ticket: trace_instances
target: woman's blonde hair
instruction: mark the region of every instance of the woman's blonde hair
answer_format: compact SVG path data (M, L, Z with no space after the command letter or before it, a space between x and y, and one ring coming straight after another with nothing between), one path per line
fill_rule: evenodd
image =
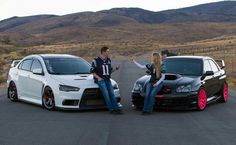
M151 61L155 68L156 72L156 77L159 78L160 78L161 74L161 65L162 57L161 59L162 55L161 57L160 53L155 52L151 54L153 55L152 56Z

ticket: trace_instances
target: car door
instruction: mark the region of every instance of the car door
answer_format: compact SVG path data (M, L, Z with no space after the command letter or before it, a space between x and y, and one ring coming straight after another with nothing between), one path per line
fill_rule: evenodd
M214 95L218 93L221 89L222 86L219 77L220 79L221 73L219 68L213 60L209 59L209 62L211 66L213 73L214 71L213 81L214 79L213 83L214 82L212 90L212 95Z
M32 59L26 59L24 60L23 60L19 66L19 70L17 74L18 76L17 86L18 88L18 95L21 97L29 97L29 77L31 72L30 71L31 66L32 62Z
M30 86L29 88L30 92L29 93L32 98L37 100L41 100L42 94L42 90L44 83L43 83L45 78L44 74L34 74L33 71L35 69L40 69L44 70L43 69L41 62L38 59L34 59L32 64L30 77L29 82Z
M214 85L215 81L214 79L214 75L210 75L212 76L206 76L204 79L204 86L207 93L207 96L210 97L212 96L214 91L213 88L214 90ZM209 60L204 60L204 73L203 71L204 75L207 71L212 71L212 70Z

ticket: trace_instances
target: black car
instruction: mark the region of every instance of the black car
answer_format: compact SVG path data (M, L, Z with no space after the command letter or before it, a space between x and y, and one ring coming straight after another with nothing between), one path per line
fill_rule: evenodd
M178 109L195 108L199 110L204 110L207 104L214 101L221 102L226 102L228 98L228 85L226 81L226 73L224 69L225 65L223 60L216 61L209 57L195 56L174 56L172 57L168 57L163 61L163 65L165 68L165 78L163 82L163 86L160 92L156 95L156 99L155 108L167 108ZM134 85L132 92L132 101L133 105L137 108L141 108L143 107L146 84L150 79L150 75L145 75L137 80Z

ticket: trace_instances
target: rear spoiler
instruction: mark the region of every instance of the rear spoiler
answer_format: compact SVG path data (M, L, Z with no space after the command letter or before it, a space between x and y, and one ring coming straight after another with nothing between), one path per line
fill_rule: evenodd
M218 64L221 69L225 68L225 64L224 60L218 59L219 60L215 60L217 64Z
M11 67L15 67L21 60L13 60L11 64Z

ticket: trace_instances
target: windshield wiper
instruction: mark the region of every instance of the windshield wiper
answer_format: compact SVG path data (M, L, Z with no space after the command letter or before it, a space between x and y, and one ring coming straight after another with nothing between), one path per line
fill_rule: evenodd
M65 73L52 73L50 74L61 75L65 75Z

